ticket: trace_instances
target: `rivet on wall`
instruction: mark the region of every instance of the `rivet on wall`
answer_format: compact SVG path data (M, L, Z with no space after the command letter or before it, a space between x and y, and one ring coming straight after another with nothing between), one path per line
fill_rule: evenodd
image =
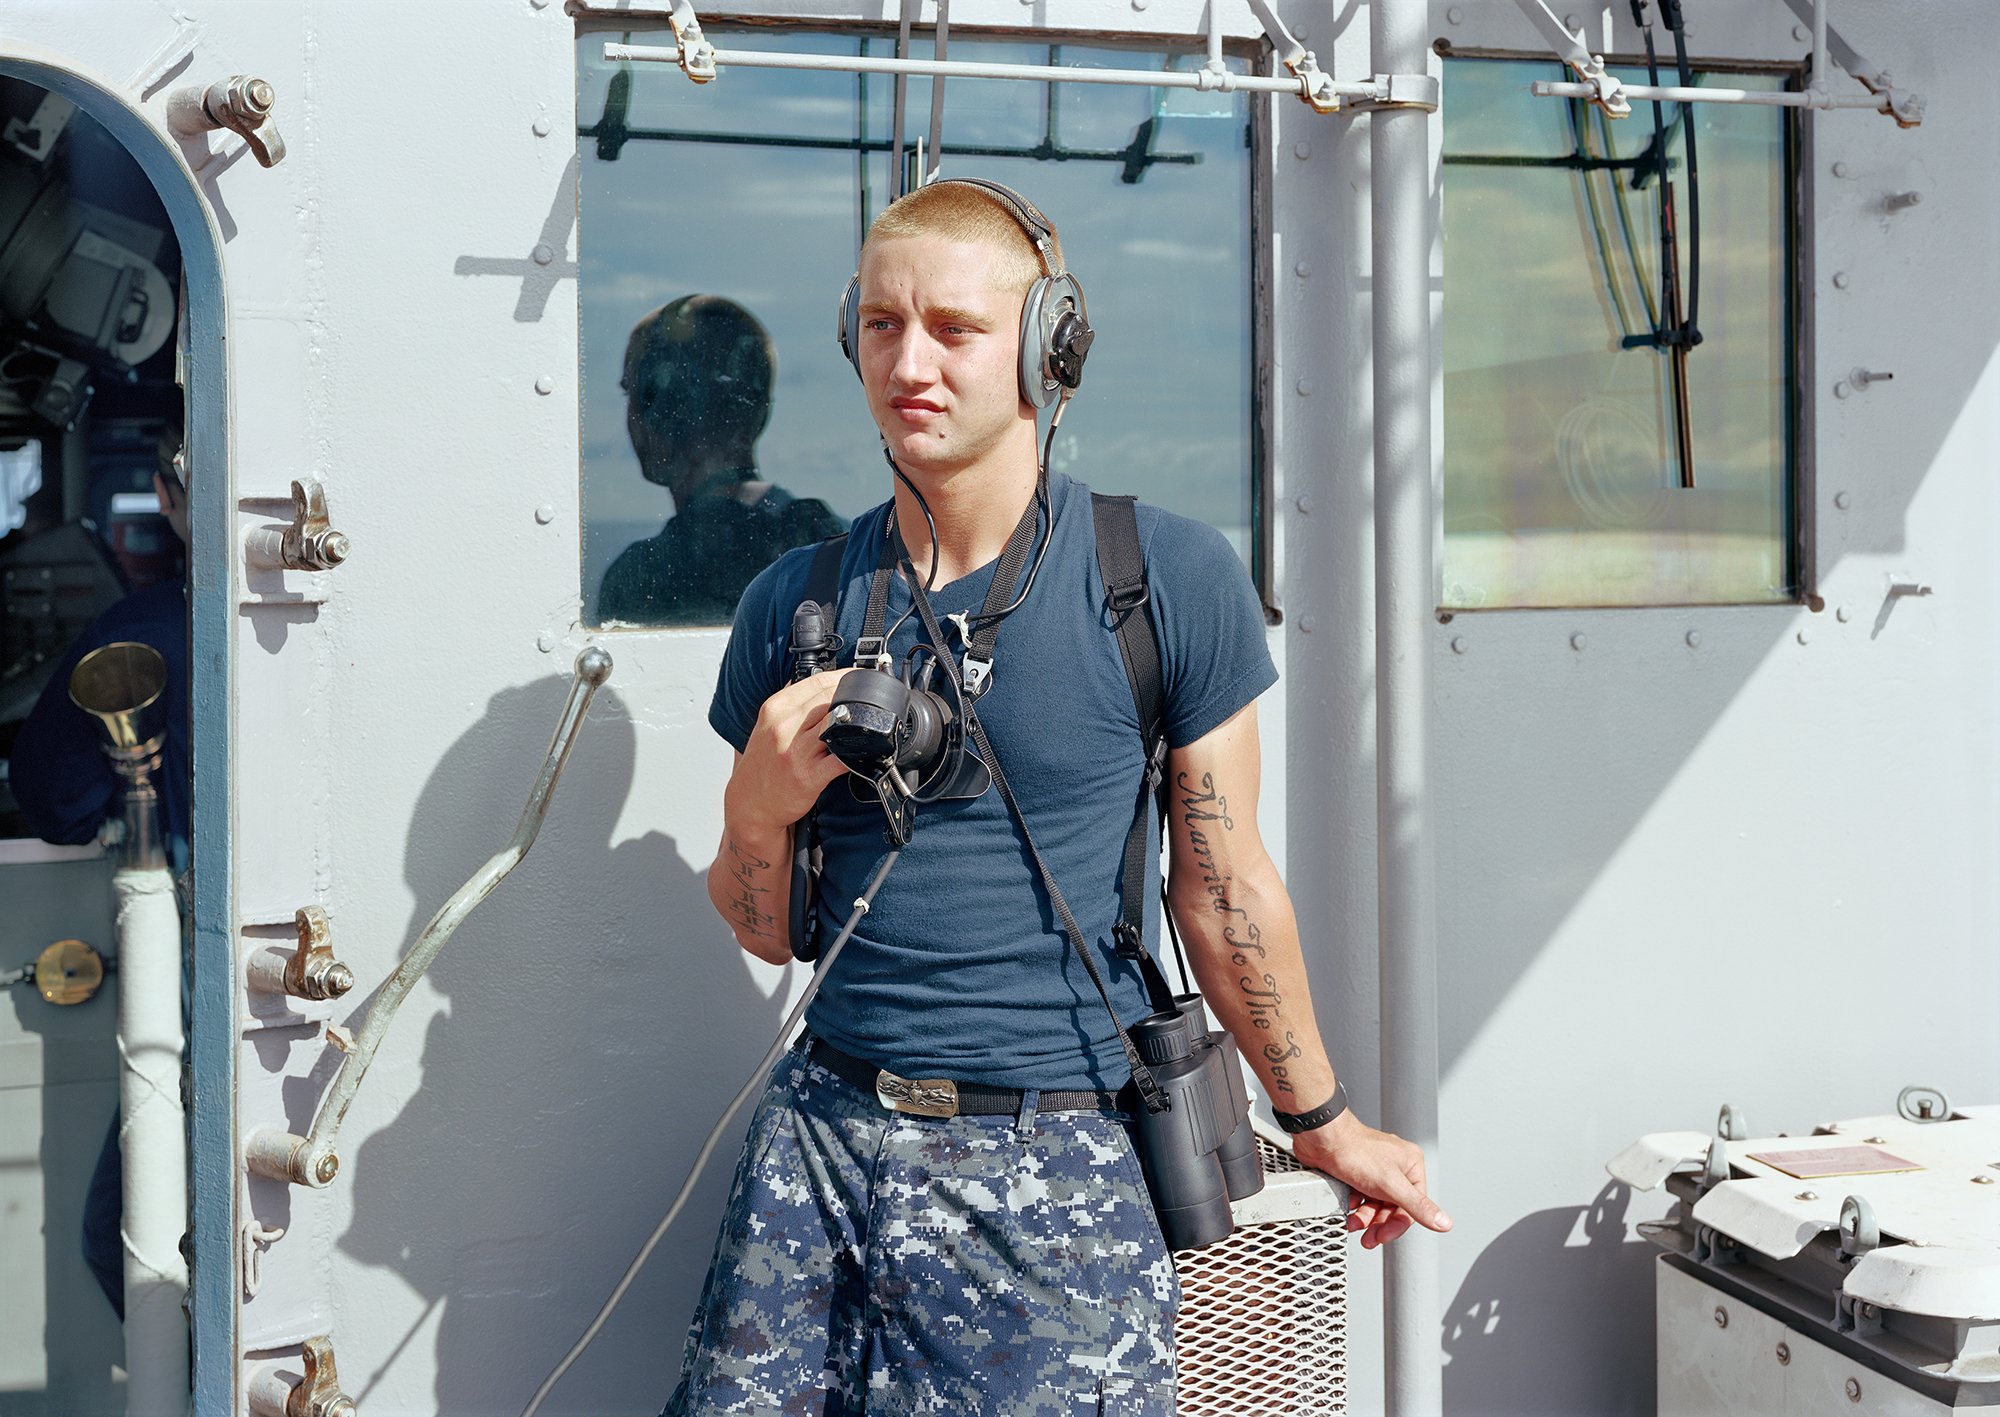
M539 525L548 525L554 520L555 510L551 504L541 504L534 510L534 518Z
M548 376L544 375L537 378L534 384L535 391L541 395L548 395L553 392L554 380Z

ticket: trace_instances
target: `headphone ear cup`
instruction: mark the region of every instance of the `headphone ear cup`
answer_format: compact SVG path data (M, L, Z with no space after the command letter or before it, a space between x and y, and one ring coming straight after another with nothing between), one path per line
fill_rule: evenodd
M842 353L860 378L861 372L858 357L858 289L858 272L847 282L840 299L837 317L836 337Z
M1046 408L1054 399L1057 389L1049 374L1049 328L1045 315L1054 281L1045 276L1036 280L1025 296L1020 330L1018 387L1021 398L1036 409Z

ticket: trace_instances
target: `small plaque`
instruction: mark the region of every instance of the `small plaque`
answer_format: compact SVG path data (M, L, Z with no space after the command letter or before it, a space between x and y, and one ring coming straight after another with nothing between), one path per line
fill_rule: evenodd
M1912 1162L1874 1146L1856 1145L1787 1152L1750 1153L1749 1158L1798 1179L1809 1180L1846 1176L1910 1172L1925 1169L1921 1164Z

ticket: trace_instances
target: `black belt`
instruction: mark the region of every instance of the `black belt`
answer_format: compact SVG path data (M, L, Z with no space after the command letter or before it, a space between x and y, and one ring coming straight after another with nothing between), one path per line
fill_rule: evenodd
M863 1059L850 1055L817 1037L809 1036L810 1060L865 1092L872 1092L885 1108L912 1114L942 1118L966 1115L1015 1115L1022 1109L1023 1090L957 1082L949 1079L905 1079ZM1080 1111L1123 1111L1117 1092L1101 1091L1041 1091L1036 1110L1047 1112Z

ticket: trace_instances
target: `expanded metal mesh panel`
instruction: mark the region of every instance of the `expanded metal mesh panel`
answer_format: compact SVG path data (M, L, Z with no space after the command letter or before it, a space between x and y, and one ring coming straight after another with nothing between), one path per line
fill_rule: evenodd
M1175 1255L1184 1295L1176 1327L1180 1417L1286 1417L1346 1411L1346 1359L1345 1226L1329 1196L1329 1215L1239 1227L1225 1242ZM1267 1173L1303 1170L1288 1154L1258 1138Z

